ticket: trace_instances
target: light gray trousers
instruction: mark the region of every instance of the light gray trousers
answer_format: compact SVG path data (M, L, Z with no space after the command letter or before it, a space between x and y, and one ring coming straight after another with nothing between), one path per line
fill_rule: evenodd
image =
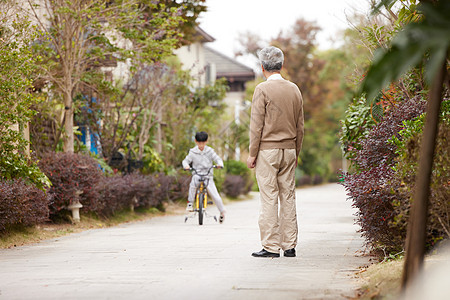
M263 248L272 253L279 253L280 249L284 250L288 250L296 247L297 243L298 230L296 210L295 185L296 149L271 149L269 150L260 150L258 154L256 165L256 177L260 192L261 208L259 222L261 241Z
M216 187L214 182L213 177L209 177L209 182L207 188L208 195L211 197L220 212L225 212L225 210L222 199ZM201 178L197 175L193 175L191 180L188 199L189 202L192 203L194 202L196 190L200 183L199 178Z

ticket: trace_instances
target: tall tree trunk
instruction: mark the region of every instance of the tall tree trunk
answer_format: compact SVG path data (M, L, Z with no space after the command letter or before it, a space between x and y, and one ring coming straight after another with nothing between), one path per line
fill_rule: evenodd
M413 198L410 217L408 224L406 243L406 255L403 273L402 284L404 290L418 274L422 267L425 251L428 208L432 168L436 139L438 131L439 115L440 107L442 99L443 85L446 73L446 61L443 66L439 71L434 80L430 91L427 106L425 123L422 138L422 145L420 151L419 165L416 178L414 198Z
M65 90L64 95L65 113L64 124L64 128L65 130L63 138L64 144L63 148L64 152L74 152L74 140L73 121L74 117L73 110L72 96L70 92Z
M74 87L74 81L73 77L74 73L74 69L78 61L77 60L75 48L77 46L73 42L75 28L79 26L77 23L71 24L75 19L68 14L63 17L64 24L63 27L63 35L64 42L61 48L61 53L62 55L60 59L61 65L63 69L64 87L63 87L65 111L65 120L64 124L65 134L63 139L64 143L64 152L74 152L74 143L73 124L74 114L72 94ZM61 8L64 7L64 1L60 1ZM75 9L79 9L77 2Z
M157 110L157 142L156 149L159 154L162 154L162 115L162 111L161 106L159 103Z

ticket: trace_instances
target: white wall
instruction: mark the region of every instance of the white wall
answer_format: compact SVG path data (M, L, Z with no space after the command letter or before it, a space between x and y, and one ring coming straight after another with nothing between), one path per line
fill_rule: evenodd
M175 50L174 53L179 59L182 65L183 70L189 70L191 75L194 79L193 83L194 87L201 87L205 86L206 80L206 74L205 70L206 64L204 51L203 44L199 42L195 42L190 45L184 46L180 48ZM215 67L214 65L210 67L210 76L209 81L214 83L216 75Z

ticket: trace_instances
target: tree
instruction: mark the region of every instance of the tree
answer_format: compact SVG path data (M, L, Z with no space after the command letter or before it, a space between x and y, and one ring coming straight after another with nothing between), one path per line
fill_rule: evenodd
M158 153L162 153L162 132L161 128L163 111L168 104L172 99L171 95L173 94L174 86L178 83L175 78L175 72L166 65L159 63L161 64L155 64L142 69L135 77L135 81L137 85L136 92L137 95L148 101L148 103L144 103L138 106L145 108L143 112L141 122L137 123L136 129L138 130L137 141L139 150L138 151L138 159L142 159L144 152L144 147L147 143L151 135L151 129L157 124L156 132L156 146Z
M77 115L77 120L82 124L88 124L92 131L98 133L103 155L107 162L111 163L118 151L126 149L132 151L137 147L137 159L142 160L146 145L149 141L150 137L160 131L160 126L162 122L162 113L169 102L173 100L172 93L180 83L172 69L164 63L145 64L141 63L133 72L129 81L124 84L118 82L117 88L98 89L99 93L92 97L78 97L81 103L81 108ZM159 148L158 154L162 152Z
M282 71L282 75L295 83L300 87L305 103L305 120L311 119L311 115L321 104L323 99L322 94L322 89L317 85L319 74L325 63L317 54L317 45L316 36L321 29L315 22L311 22L299 17L293 25L291 30L286 31L282 31L275 37L271 38L269 44L281 48L284 54L285 60ZM257 58L257 52L265 46L266 43L259 35L248 32L241 36L239 40L242 49L235 54L238 55L250 54Z
M163 113L164 127L164 141L162 154L169 166L179 166L181 162L187 154L189 150L193 145L193 138L196 131L207 131L210 137L209 142L213 147L218 148L221 138L219 134L225 106L222 101L224 98L228 87L225 80L216 80L214 84L193 90L190 89L190 79L186 78L187 73L181 71L180 76L186 80L184 85L179 85L175 91L173 100L171 100Z
M391 47L386 51L380 51L375 58L362 85L362 91L367 92L369 102L377 95L378 91L384 87L390 82L396 79L413 66L424 64L426 69L426 79L431 88L428 95L427 114L423 134L423 145L421 149L419 166L411 215L408 227L406 246L406 257L403 278L403 287L406 287L417 274L422 267L425 250L425 242L428 207L428 201L432 166L443 88L444 83L450 88L447 66L449 57L450 43L450 3L446 1L432 1L433 5L427 1L422 1L418 8L424 18L420 22L407 24L392 42ZM385 0L380 2L377 8L383 6L390 8L396 1L392 0Z
M64 152L74 152L73 118L74 112L73 97L80 91L87 88L96 90L90 81L90 73L98 72L99 67L110 61L129 61L133 58L150 62L159 60L166 55L177 45L180 33L176 29L182 21L176 8L166 10L162 4L158 10L158 5L148 0L137 2L125 0L119 1L76 0L72 1L54 0L44 2L28 0L28 5L26 9L33 17L42 35L40 39L35 44L35 49L40 63L38 65L43 81L48 82L50 87L54 89L54 97L58 98L64 105L64 112L63 125L60 130L64 141ZM142 14L147 9L153 10L151 14Z
M339 130L338 120L343 114L353 88L348 84L342 74L350 74L352 70L347 67L351 64L350 55L343 49L335 49L321 52L317 48L316 36L321 29L317 24L300 18L296 21L291 30L280 32L276 37L271 39L270 44L279 47L284 51L285 59L282 75L298 85L302 93L304 101L305 123L305 134L303 148L300 154L299 166L303 173L311 177L316 177L318 181L331 179L335 180L337 172L342 160L337 137ZM248 33L240 39L243 49L240 54L245 53L257 56L257 51L261 49L264 43L258 36Z
M34 78L35 62L28 43L33 39L35 31L26 18L19 16L10 1L1 1L0 6L1 11L0 18L0 179L23 178L41 188L49 185L49 180L29 158L29 154L27 150L28 142L23 135L30 119L35 113L30 107L39 101L32 92L32 83Z
M196 130L206 130L213 136L217 134L220 125L219 120L224 107L221 101L224 97L227 87L225 81L217 80L214 85L194 89L190 86L192 78L187 71L182 71L175 62L176 58L172 57L164 61L148 65L143 63L140 67L134 70L130 80L124 83L118 82L116 88L106 84L92 97L79 96L76 100L83 104L77 114L77 121L81 124L88 124L94 132L98 133L103 155L110 165L120 155L126 160L135 158L144 162L144 172L162 170L165 166L172 167L178 165L192 146L192 138ZM160 157L164 157L164 165ZM155 163L160 165L151 167Z
M201 13L206 11L207 7L205 4L206 0L180 0L176 1L170 0L160 0L155 8L149 10L150 13L153 13L161 9L169 13L172 9L176 9L178 13L184 21L179 27L178 29L182 34L182 44L190 44L194 39L195 41L196 26L198 23L197 19Z
M283 50L285 57L284 71L287 78L297 84L301 89L304 100L304 105L305 121L309 120L314 113L314 110L319 109L323 102L323 94L324 90L317 83L319 80L319 74L324 66L325 62L316 55L316 49L317 45L316 36L321 29L315 22L311 22L304 19L300 18L294 24L291 30L284 33L280 32L278 36L270 42L271 44L280 48Z

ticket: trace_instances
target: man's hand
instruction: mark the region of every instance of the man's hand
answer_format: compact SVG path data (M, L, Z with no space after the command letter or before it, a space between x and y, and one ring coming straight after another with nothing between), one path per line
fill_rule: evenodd
M247 167L251 169L254 168L255 168L256 164L256 157L252 157L250 155L247 160Z

